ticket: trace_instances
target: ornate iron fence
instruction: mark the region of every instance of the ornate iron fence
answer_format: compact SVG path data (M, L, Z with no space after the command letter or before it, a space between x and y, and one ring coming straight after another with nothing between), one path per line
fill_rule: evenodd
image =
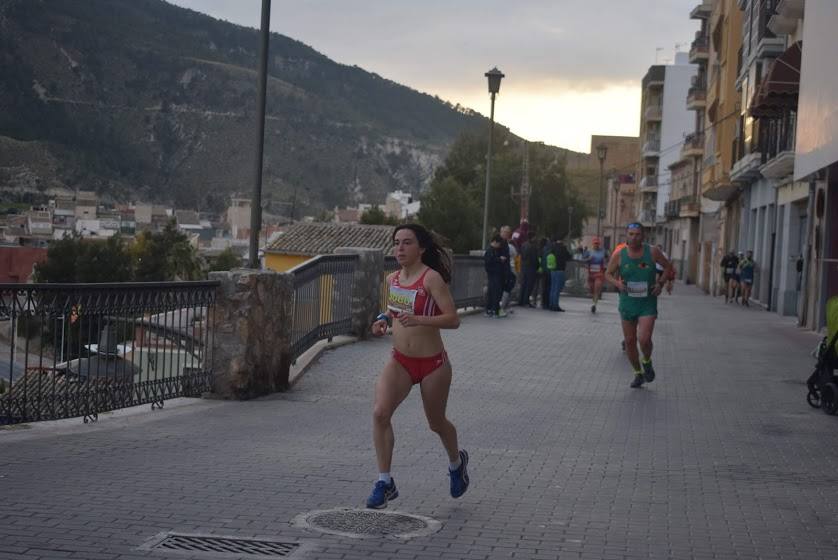
M296 360L300 355L320 340L351 333L351 309L355 267L358 259L358 255L321 255L290 270L294 277L293 313L291 343L292 360Z
M83 416L86 422L97 419L100 412L149 403L159 408L166 399L184 396L198 396L212 388L212 346L209 325L218 282L178 282L173 283L65 284L0 284L0 425Z

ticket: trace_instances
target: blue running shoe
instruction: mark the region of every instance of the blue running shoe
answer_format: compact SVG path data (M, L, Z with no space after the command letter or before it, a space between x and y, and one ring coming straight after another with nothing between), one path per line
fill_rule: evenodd
M645 382L650 383L655 379L655 372L652 366L652 362L650 361L648 362L642 362L643 375Z
M390 484L380 480L375 483L373 490L369 497L367 499L366 504L366 508L379 509L387 507L387 502L395 499L399 496L394 479L391 478Z
M459 453L461 464L457 469L453 471L449 470L450 484L450 493L453 498L458 498L464 494L467 490L470 482L467 467L469 458L468 453L464 450L460 450Z

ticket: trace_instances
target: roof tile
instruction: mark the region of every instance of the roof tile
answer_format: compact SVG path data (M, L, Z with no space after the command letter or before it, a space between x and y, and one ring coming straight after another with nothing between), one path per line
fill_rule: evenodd
M333 253L337 247L355 247L379 249L388 252L392 246L393 226L380 225L311 223L299 223L291 226L268 247L267 252L287 254L308 255L312 256Z

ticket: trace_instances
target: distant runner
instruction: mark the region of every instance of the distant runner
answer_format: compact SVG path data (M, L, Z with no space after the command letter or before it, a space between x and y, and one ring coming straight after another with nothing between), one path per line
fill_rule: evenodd
M607 265L606 260L606 253L601 247L601 243L599 237L594 237L592 241L592 250L585 254L584 260L587 264L588 272L588 285L592 298L591 312L596 313L597 304L601 296L605 270Z

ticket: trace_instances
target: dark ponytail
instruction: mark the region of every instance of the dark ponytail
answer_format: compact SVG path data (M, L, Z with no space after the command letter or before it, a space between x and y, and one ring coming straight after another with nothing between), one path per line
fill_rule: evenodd
M398 231L405 229L411 230L416 236L419 246L424 250L421 259L425 265L439 273L446 283L450 283L451 279L452 265L451 256L444 246L444 242L442 238L421 225L420 224L403 224L396 227L393 233L393 239L395 242L395 236Z

